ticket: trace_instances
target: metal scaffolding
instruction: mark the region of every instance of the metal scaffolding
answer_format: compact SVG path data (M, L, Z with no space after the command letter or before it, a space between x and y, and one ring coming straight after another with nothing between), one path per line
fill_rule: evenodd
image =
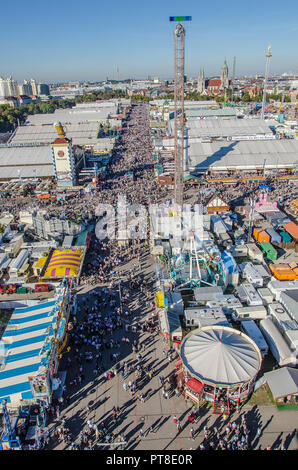
M175 178L174 195L175 203L177 206L182 208L183 204L183 171L184 149L184 43L185 31L184 27L180 22L175 26L174 35L175 46L174 59L175 76L174 89L174 133L175 143L174 141L175 149Z
M184 46L185 30L182 21L192 21L192 16L174 16L169 18L172 21L177 21L174 31L174 72L175 76L174 81L174 140L175 168L174 191L174 198L176 207L182 209L183 203L183 183L184 161L184 75Z

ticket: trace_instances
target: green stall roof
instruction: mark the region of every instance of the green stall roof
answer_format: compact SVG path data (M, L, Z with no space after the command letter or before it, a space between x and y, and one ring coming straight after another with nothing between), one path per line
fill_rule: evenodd
M292 238L289 233L285 232L280 232L280 236L282 237L282 242L285 243L290 243L292 240Z
M86 240L88 233L87 229L86 231L81 232L77 237L75 244L75 246L84 246L86 244Z

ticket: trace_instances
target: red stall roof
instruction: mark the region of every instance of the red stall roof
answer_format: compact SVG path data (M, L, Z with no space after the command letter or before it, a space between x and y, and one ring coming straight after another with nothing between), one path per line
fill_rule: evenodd
M284 227L285 229L293 238L298 239L298 226L295 222L291 221L291 222L285 225Z
M195 392L199 394L203 388L204 385L201 382L194 378L191 378L190 380L186 382L186 386Z

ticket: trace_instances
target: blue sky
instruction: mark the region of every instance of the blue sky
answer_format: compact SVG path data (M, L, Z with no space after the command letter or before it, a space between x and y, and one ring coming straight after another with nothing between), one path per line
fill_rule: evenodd
M234 55L236 58L236 75L264 73L267 47L272 44L271 73L293 72L298 61L298 1L262 0L257 1L227 0L196 1L192 0L151 0L147 2L140 0L113 1L87 0L52 0L48 2L44 0L15 0L11 2L3 2L1 6L1 23L0 76L12 75L18 81L33 77L42 82L50 82L72 80L99 80L117 78L117 66L121 80L128 77L143 78L158 76L164 78L173 77L173 32L174 24L169 22L169 16L180 15L192 15L192 22L186 25L186 49L185 68L187 76L196 77L200 68L204 67L206 76L217 75L226 57L231 74Z

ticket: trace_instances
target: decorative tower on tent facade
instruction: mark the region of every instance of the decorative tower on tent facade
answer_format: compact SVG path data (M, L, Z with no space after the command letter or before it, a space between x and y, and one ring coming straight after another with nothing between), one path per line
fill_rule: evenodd
M228 89L229 87L228 69L227 63L225 58L224 64L221 70L221 76L220 74L221 84L220 89L223 90Z
M72 141L66 137L63 127L59 121L55 125L58 135L58 136L51 145L52 154L55 176L57 181L57 185L67 187L75 186L76 182L75 161L73 148Z

